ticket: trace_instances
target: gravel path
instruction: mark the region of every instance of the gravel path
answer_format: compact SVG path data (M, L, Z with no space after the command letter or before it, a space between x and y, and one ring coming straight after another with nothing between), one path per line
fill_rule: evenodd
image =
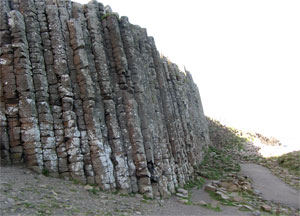
M284 205L298 209L300 209L300 192L297 190L292 188L287 185L280 179L272 174L269 169L259 165L255 164L241 164L241 173L248 176L252 179L253 183L252 182L253 187L261 192L264 199L280 203Z

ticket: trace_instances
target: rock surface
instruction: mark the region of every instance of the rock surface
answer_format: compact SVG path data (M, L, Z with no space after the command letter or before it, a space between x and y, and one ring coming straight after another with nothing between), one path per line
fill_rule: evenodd
M198 90L188 70L182 73L174 63L159 55L152 37L148 37L146 30L138 26L130 24L127 17L120 17L109 8L95 1L83 5L66 0L2 0L0 15L0 39L1 43L0 60L0 96L1 163L10 164L24 163L34 170L55 177L69 177L83 183L96 184L105 190L120 190L126 192L139 192L148 197L166 197L175 192L175 188L182 186L193 177L193 168L201 163L203 152L209 144L209 134Z

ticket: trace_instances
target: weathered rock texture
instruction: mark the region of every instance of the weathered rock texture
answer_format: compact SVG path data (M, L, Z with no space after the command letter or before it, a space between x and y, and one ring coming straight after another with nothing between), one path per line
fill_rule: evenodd
M85 183L97 184L102 188L108 190L118 189L129 192L139 192L149 197L166 196L175 191L175 187L181 186L193 178L193 168L201 163L203 150L209 143L208 131L198 90L189 72L181 72L176 65L158 54L153 38L147 36L146 30L135 25L130 24L127 17L118 18L109 8L105 9L102 4L94 1L86 5L82 5L66 0L1 0L0 21L0 39L1 43L0 58L1 71L0 76L1 159L2 163L14 164L24 163L36 171L48 173L52 176L70 177Z

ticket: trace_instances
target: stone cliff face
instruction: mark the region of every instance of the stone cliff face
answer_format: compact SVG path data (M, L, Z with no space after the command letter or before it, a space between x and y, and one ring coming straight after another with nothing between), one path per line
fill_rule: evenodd
M95 1L84 5L65 0L1 0L0 21L0 39L1 43L0 58L0 76L1 162L9 164L24 163L31 168L39 172L46 172L52 176L70 177L85 183L98 184L102 189L109 190L117 189L129 192L139 192L149 197L158 196L167 196L174 191L176 186L181 186L193 178L193 168L201 163L203 151L209 142L208 131L198 90L189 72L181 72L175 64L160 56L155 46L153 38L147 36L146 30L130 23L126 17L120 18L109 10L104 10L103 5Z

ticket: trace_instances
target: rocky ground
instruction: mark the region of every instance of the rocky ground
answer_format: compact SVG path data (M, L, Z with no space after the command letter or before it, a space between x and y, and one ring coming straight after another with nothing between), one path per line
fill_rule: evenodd
M147 214L150 209L147 204L148 200L143 199L141 195L130 196L126 194L114 193L110 193L99 191L99 188L88 185L85 186L73 181L48 177L33 172L22 167L1 167L0 190L0 215L136 215ZM152 202L154 207L158 205L159 201Z
M198 177L183 188L177 189L177 193L167 200L151 200L138 194L123 194L119 192L113 192L111 193L100 191L98 187L91 185L82 185L75 181L47 177L43 175L35 173L22 167L1 167L0 188L0 214L3 215L299 215L299 210L281 204L266 200L262 197L262 193L254 188L252 180L247 176L241 174L239 163L244 163L257 160L260 164L261 161L257 159L258 155L250 148L249 143L244 143L243 151L239 150L240 154L232 150L229 157L227 150L222 151L215 148L211 148L203 162L201 169L196 170ZM286 169L282 167L280 169Z

